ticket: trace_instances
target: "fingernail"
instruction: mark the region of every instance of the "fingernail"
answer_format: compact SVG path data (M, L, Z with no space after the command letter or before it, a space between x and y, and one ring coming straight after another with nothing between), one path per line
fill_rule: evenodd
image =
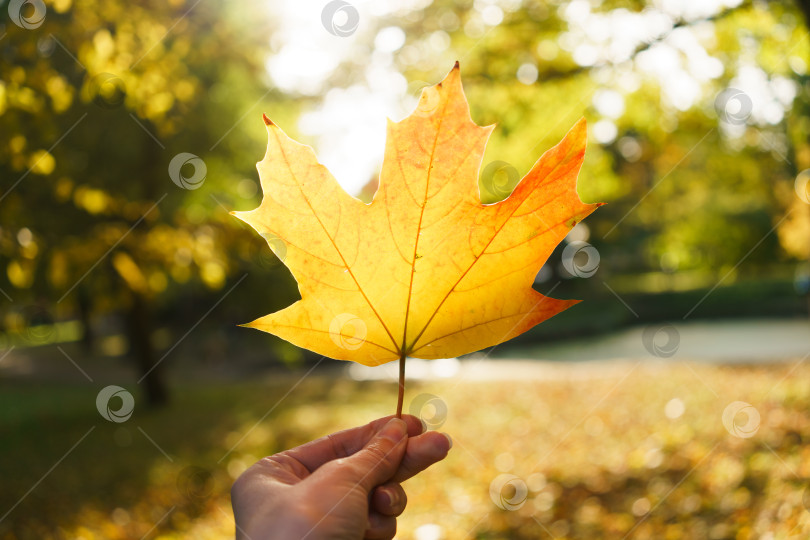
M398 504L399 498L398 493L392 490L384 490L384 493L388 499L388 505L393 508Z
M407 432L407 426L403 420L396 418L392 418L382 429L378 434L382 438L387 439L394 443L397 443L404 438Z
M449 434L445 433L442 433L446 438L448 440L449 446L448 450L452 448L453 447L453 443L452 439Z

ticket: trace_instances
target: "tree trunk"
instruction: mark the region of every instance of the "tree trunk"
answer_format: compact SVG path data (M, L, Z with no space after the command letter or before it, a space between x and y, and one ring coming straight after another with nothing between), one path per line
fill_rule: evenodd
M133 291L131 304L129 309L127 325L130 348L130 352L133 356L143 383L144 393L149 408L157 408L166 405L168 401L168 390L162 375L162 367L156 364L156 356L151 339L149 310L147 301L141 294Z
M92 353L94 346L95 338L91 324L91 316L92 304L90 294L84 286L80 286L77 290L77 298L79 319L82 325L82 334L81 345L84 351L88 355Z

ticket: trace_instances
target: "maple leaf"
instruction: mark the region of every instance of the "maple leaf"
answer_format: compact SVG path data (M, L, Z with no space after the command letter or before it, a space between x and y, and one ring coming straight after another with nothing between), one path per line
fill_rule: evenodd
M233 213L265 237L298 281L301 301L247 324L325 356L373 366L401 358L400 373L406 356L429 359L453 357L500 343L520 334L579 301L548 298L532 289L534 278L555 247L575 225L600 205L582 203L576 192L576 179L584 157L587 132L584 119L577 122L562 141L543 155L503 202L482 205L478 187L479 171L488 137L495 126L480 127L471 120L457 64L441 83L424 89L415 112L399 123L388 121L385 153L377 192L369 205L347 194L324 166L319 163L312 149L287 137L281 129L264 116L269 139L265 158L257 164L264 197L258 209Z

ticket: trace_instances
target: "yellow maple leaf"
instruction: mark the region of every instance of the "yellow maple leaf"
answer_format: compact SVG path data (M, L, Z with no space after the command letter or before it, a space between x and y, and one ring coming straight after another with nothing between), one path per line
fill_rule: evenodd
M471 120L457 64L442 83L424 89L416 111L401 122L388 122L385 154L378 189L370 205L347 195L309 147L296 142L265 117L269 138L266 155L258 165L263 193L262 205L251 211L233 213L260 233L295 276L302 299L290 306L247 324L325 356L373 366L409 356L428 359L452 357L504 342L578 302L548 298L532 289L535 276L552 251L572 227L600 205L582 203L576 192L576 179L584 157L587 127L581 119L558 145L546 152L504 201L482 205L477 181L486 143L494 126L480 127Z

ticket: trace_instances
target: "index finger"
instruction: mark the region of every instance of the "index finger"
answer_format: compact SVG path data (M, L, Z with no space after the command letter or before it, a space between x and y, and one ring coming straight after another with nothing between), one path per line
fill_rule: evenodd
M434 464L444 459L447 455L452 446L452 441L448 434L433 431L429 431L420 435L408 439L405 454L396 473L392 479L393 482L402 482L414 476Z
M337 432L280 453L298 461L311 472L315 470L325 463L336 459L348 457L363 448L368 442L394 415L390 415L371 422L365 425ZM402 415L402 420L406 422L408 437L416 436L422 433L424 429L421 420L411 415Z

